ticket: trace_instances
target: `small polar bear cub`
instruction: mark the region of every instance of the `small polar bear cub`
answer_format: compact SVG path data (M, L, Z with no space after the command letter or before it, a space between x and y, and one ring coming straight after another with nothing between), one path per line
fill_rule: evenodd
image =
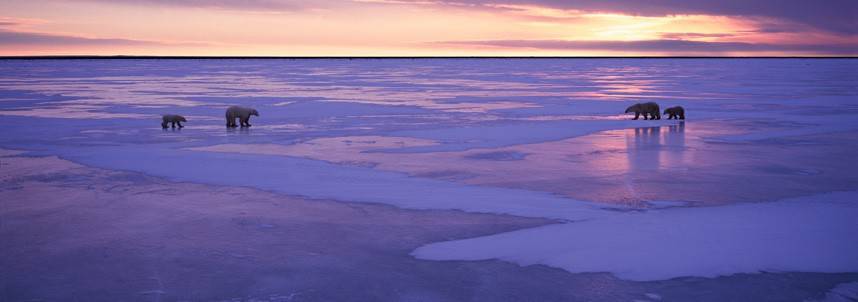
M672 107L665 109L664 114L668 114L668 119L678 119L685 120L685 112L683 107L679 106L674 106L676 107Z
M161 125L163 129L167 129L168 127L168 123L171 123L171 127L174 128L178 125L179 128L183 128L183 126L180 122L187 122L187 121L184 116L178 115L169 114L167 115L163 115L162 118L162 123Z
M231 128L237 127L234 119L239 118L241 127L250 127L249 120L251 115L259 117L258 111L252 108L237 106L230 106L226 111L225 115L226 121L226 127Z

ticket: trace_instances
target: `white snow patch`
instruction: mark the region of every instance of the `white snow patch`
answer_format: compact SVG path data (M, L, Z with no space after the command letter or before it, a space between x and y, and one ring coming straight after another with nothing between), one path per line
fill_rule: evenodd
M418 259L439 260L475 260L498 259L523 265L542 264L563 269L573 273L596 272L610 272L623 279L644 281L651 280L663 280L686 276L714 277L742 273L753 273L765 271L840 272L857 272L858 268L858 218L858 192L840 192L768 203L732 205L717 207L679 208L641 212L620 213L583 221L553 225L470 239L429 244L411 252Z

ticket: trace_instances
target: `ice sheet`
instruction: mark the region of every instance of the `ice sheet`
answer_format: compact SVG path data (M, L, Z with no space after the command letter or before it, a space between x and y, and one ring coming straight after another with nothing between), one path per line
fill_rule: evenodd
M473 241L522 248L516 254L467 249L443 254L449 259L513 257L507 261L569 266L574 271L608 271L633 279L656 279L682 275L707 276L764 270L854 271L851 240L855 227L840 218L855 211L852 207L825 192L858 190L854 151L858 142L858 60L735 60L675 59L653 60L439 60L143 60L91 60L3 61L0 65L0 148L29 151L28 155L54 156L88 166L141 172L175 181L248 187L308 197L393 205L413 209L454 209L472 212L501 213L576 221L535 230L528 239L509 234ZM630 104L657 100L663 107L684 105L688 118L683 125L676 121L632 121L621 112ZM223 109L232 103L259 109L251 129L224 129ZM159 114L181 114L190 118L184 129L160 129ZM591 243L591 255L611 256L581 264L579 257L566 257L566 252L584 253L570 243ZM705 246L710 235L735 245L710 245L715 254L692 248L693 256L682 258L689 245ZM810 199L745 205L741 203L788 199L798 196L823 196L820 203ZM809 236L814 228L785 225L789 220L820 228L821 236ZM741 246L762 250L745 257L735 257ZM372 137L377 145L362 140L343 143L343 139ZM665 265L666 255L678 256L676 266ZM707 263L709 257L721 270L695 266ZM795 259L780 247L795 245Z
M415 250L412 254L419 259L442 260L475 260L498 259L524 265L542 264L563 269L574 273L597 272L610 272L621 278L640 281L663 280L686 276L714 277L742 273L754 273L767 271L846 272L858 271L858 219L858 192L840 192L768 203L658 210L620 214L599 219L554 225L471 239L430 244Z

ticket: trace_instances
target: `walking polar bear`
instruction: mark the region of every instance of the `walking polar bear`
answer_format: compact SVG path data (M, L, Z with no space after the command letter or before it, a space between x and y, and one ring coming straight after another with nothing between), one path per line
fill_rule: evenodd
M680 106L676 106L674 107L666 108L663 114L667 114L668 115L668 119L678 119L685 120L684 109L684 108Z
M252 108L237 106L230 106L226 111L225 115L226 121L226 127L231 128L238 127L235 122L235 118L239 118L241 127L250 127L249 120L251 115L259 117L258 111Z
M171 123L171 127L174 128L178 125L179 128L183 128L183 126L180 122L187 122L187 121L184 116L178 115L168 114L162 116L162 124L161 124L163 129L167 129L168 128L168 124Z
M643 115L644 119L647 120L649 114L649 119L656 120L660 120L661 118L659 105L654 102L648 102L646 103L640 103L630 106L626 109L625 113L635 113L634 121L638 119L640 115Z

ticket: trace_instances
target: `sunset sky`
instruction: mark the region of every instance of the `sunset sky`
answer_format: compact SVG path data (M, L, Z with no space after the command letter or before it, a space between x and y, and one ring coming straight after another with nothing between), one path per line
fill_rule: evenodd
M647 1L625 0L471 0L449 1L415 0L331 0L309 1L285 0L32 0L21 1L2 0L0 4L0 55L232 55L265 56L653 56L671 55L758 56L851 56L858 55L858 0L809 1L805 0L659 0Z

